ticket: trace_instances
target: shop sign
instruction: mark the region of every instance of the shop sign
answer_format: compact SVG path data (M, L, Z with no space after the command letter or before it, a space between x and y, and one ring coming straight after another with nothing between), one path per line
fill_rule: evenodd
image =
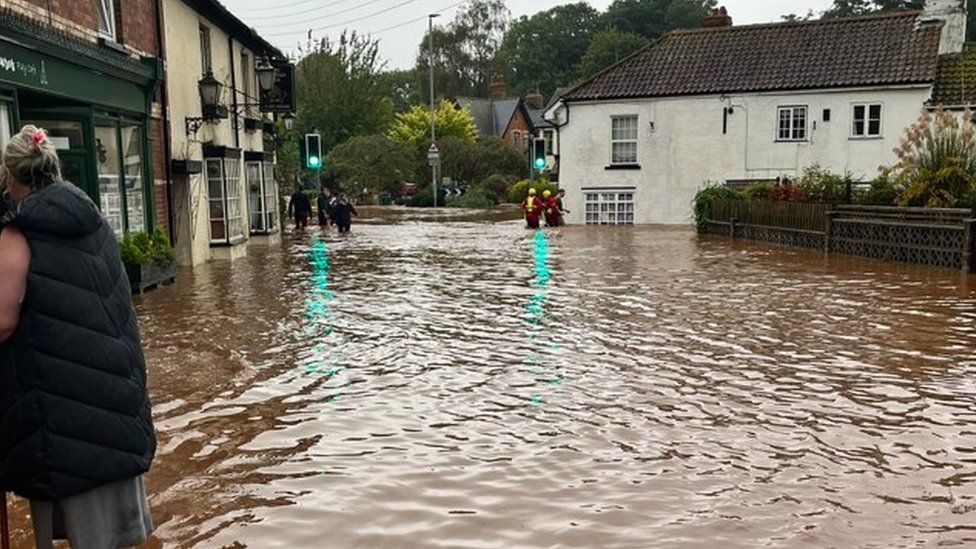
M146 112L147 90L137 84L100 73L95 70L4 41L0 40L0 83L6 82L17 86L104 106L117 108L138 112Z
M292 113L296 111L295 90L295 65L289 64L275 64L275 75L274 82L270 90L261 90L259 97L261 111L267 113Z

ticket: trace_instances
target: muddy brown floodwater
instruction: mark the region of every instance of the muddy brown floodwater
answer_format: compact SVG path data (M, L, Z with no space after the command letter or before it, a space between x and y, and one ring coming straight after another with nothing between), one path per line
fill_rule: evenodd
M183 273L177 284L136 300L146 345L160 443L158 458L148 479L157 531L152 547L220 548L445 547L707 548L976 546L976 279L950 271L928 270L694 235L690 230L669 228L565 229L536 238L517 223L441 222L388 210L347 238L285 235L281 245L252 248L249 257L233 264L216 263ZM17 504L16 546L28 547L22 504Z

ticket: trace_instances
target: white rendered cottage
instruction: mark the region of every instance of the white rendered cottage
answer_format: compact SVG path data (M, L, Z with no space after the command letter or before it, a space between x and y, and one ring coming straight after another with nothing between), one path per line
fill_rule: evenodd
M742 26L734 26L722 9L706 19L706 28L671 32L650 46L574 88L546 112L546 117L559 127L560 185L566 190L571 223L604 224L660 223L690 224L693 195L707 182L739 184L794 176L813 164L866 181L876 177L879 167L894 162L893 152L903 133L931 100L941 58L962 52L966 28L965 0L929 0L927 9L841 19Z

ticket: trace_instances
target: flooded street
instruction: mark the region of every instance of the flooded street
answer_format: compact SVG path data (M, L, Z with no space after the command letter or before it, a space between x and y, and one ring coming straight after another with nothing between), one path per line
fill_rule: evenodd
M382 547L924 547L976 545L976 279L959 274L697 236L689 229L644 227L614 229L568 228L536 237L516 222L424 222L389 212L342 239L332 235L284 236L281 245L251 248L248 259L185 271L177 284L137 299L161 446L148 481L157 529L153 547L243 548ZM29 547L24 523L17 520L18 546Z

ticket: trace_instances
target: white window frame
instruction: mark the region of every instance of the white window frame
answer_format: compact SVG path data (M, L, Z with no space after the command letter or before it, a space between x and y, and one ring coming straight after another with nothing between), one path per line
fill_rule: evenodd
M779 142L804 142L808 141L809 133L809 109L808 105L785 105L777 107L775 140ZM784 112L789 112L787 129L788 137L783 137L783 124L784 120L783 116ZM803 122L802 126L797 123L799 116L797 116L798 111L803 113ZM797 137L797 130L802 130L802 135Z
M100 25L98 31L100 36L115 41L117 40L117 29L114 8L114 0L94 0L96 12L96 23ZM108 29L102 29L100 24L103 18L108 25Z
M224 238L215 238L210 234L210 241L212 245L228 244L232 245L246 240L245 224L243 218L243 207L241 193L241 159L231 158L210 157L205 159L205 175L207 179L208 203L218 202L222 203L223 213ZM219 180L222 196L218 197L211 196L209 191L211 180L208 165L212 163L218 163L220 176ZM210 211L208 207L208 227L212 227L214 219L210 217ZM236 177L232 177L229 168L236 164Z
M610 133L610 164L615 166L622 165L634 165L638 164L639 158L639 116L636 114L620 115L611 116ZM625 120L634 120L633 137L618 137L615 131L615 124ZM619 159L615 150L617 145L630 145L631 143L634 147L633 158Z
M635 225L636 192L634 188L629 189L583 189L584 207L584 221L586 225Z
M274 162L264 161L262 173L263 179L264 205L266 217L266 228L269 233L278 231L279 203L276 182L274 178Z
M882 138L884 134L884 104L879 102L865 102L861 103L854 103L851 107L851 139L875 139ZM857 129L858 120L856 113L859 108L863 108L862 132L858 134ZM878 126L878 133L871 133L870 128L872 121L876 121ZM879 111L876 119L871 116L871 108L877 107Z

